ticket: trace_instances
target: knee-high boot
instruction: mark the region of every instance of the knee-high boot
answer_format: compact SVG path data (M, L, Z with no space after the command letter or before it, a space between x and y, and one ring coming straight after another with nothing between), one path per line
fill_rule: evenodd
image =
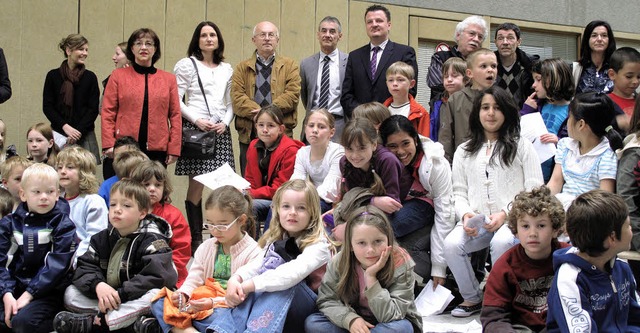
M202 237L203 220L202 209L202 204L200 200L197 205L185 200L185 205L191 236L191 252L192 256L203 240Z

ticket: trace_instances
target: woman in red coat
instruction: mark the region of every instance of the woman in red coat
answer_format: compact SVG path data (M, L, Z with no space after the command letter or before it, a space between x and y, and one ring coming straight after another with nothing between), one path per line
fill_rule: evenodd
M104 94L101 118L102 122L102 137L103 153L109 157L113 157L113 146L117 137L130 136L137 140L141 149L150 159L159 161L165 166L176 161L180 153L181 146L182 124L180 105L177 88L177 82L173 74L157 69L153 66L160 57L161 53L159 38L153 30L146 28L142 28L133 32L128 41L126 54L131 63L130 67L117 69L112 72Z

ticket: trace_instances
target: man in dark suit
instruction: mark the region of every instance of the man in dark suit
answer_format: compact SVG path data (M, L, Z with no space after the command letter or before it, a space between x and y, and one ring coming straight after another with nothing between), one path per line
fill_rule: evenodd
M10 98L12 94L11 85L8 73L6 60L2 48L0 48L0 105L6 101Z
M350 118L354 108L363 103L376 101L381 103L391 96L386 85L386 71L391 64L398 61L402 61L412 66L417 77L418 69L415 50L409 46L392 42L388 39L391 26L390 12L386 7L379 5L374 5L367 8L365 15L366 28L370 43L360 48L350 52L343 85L341 102L346 118ZM416 85L410 91L411 95L415 96L417 91Z
M328 15L320 23L318 28L317 37L320 44L320 52L302 60L300 65L301 87L301 99L308 115L312 109L325 108L335 117L335 127L336 131L332 139L335 142L339 142L344 125L344 113L340 101L346 66L349 55L338 50L337 45L342 36L341 24L337 18ZM323 78L326 78L326 90L323 90ZM304 137L304 128L302 133Z

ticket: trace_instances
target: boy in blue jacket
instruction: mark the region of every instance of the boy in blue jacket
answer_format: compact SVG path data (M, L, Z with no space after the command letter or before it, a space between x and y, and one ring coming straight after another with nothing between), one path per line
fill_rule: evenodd
M4 217L0 223L0 292L3 301L0 312L3 316L0 325L0 332L26 332L31 333L50 332L52 328L52 319L63 306L62 300L65 289L70 283L70 268L75 249L75 226L69 217L70 208L67 202L59 196L59 176L54 168L41 162L25 168L20 185L19 194L22 202L13 214Z
M592 190L577 197L567 211L566 228L574 247L559 250L554 253L553 263L556 274L548 297L547 328L548 332L640 332L640 307L637 300L635 280L627 263L615 258L618 253L629 250L632 233L627 207L623 199L616 194L600 190Z

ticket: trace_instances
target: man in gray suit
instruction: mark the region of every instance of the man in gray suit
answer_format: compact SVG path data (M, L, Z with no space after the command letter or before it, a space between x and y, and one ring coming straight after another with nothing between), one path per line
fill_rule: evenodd
M335 142L339 142L344 126L344 113L340 101L348 55L338 50L337 45L342 36L341 23L336 17L326 16L319 24L317 35L320 45L320 52L302 60L300 65L301 87L301 98L307 112L320 108L326 108L336 118L336 132L332 139ZM302 134L304 139L304 128Z

